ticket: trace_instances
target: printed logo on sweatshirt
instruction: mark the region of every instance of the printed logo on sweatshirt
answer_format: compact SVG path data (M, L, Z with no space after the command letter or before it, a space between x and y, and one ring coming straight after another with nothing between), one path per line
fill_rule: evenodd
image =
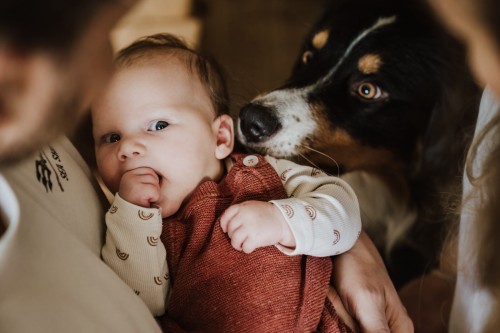
M39 151L39 158L35 162L36 175L37 179L44 187L47 192L53 192L54 182L56 182L60 190L64 192L63 181L69 181L67 173L63 165L59 155L54 148L49 146L50 155L49 155L44 151Z

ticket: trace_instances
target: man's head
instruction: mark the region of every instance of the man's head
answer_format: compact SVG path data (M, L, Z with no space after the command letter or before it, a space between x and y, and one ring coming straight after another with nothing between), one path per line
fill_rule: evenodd
M187 47L176 38L166 35L157 35L140 40L118 54L116 72L103 94L92 106L92 116L97 165L104 182L112 192L119 192L122 175L138 168L147 168L158 176L161 198L155 203L161 207L163 218L172 215L201 181L220 179L224 171L222 160L230 154L234 144L232 119L227 113L227 97L224 81L215 64Z
M79 119L90 102L103 87L111 73L111 47L109 41L109 33L115 24L127 11L136 0L81 0L77 1L51 0L47 2L40 2L20 0L5 0L0 5L0 163L12 162L24 156L61 133L70 131Z

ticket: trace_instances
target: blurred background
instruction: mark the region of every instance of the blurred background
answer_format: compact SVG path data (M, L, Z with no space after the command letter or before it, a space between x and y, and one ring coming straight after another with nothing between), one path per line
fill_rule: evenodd
M141 36L162 32L168 32L181 36L192 46L213 56L223 67L228 78L228 88L232 100L231 113L235 116L240 106L259 93L277 87L288 77L302 42L312 25L321 14L328 1L324 0L155 0L142 0L128 16L124 18L113 32L112 37L115 50L119 49Z

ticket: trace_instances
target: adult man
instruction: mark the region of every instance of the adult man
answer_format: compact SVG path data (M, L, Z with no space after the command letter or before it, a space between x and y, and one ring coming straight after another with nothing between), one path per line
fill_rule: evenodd
M111 72L111 49L109 41L109 31L118 20L134 4L135 0L83 0L75 1L55 0L49 1L7 0L0 3L0 236L0 332L46 331L51 332L160 332L156 322L139 298L110 270L100 260L100 243L102 239L102 207L87 166L67 139L58 137L62 131L70 130L105 83ZM52 144L46 148L41 146L50 140Z

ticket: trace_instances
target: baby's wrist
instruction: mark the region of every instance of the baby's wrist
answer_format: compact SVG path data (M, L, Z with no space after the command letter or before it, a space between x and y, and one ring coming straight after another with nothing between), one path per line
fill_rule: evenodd
M291 229L288 223L284 218L282 215L280 220L281 226L281 238L279 242L279 244L285 247L290 248L292 249L296 247L296 243L295 238Z
M128 195L119 191L118 193L121 198L125 201L131 204L145 208L150 208L150 206L149 201L146 206L146 204L144 204L144 201L140 200L139 199L132 196L128 196Z

